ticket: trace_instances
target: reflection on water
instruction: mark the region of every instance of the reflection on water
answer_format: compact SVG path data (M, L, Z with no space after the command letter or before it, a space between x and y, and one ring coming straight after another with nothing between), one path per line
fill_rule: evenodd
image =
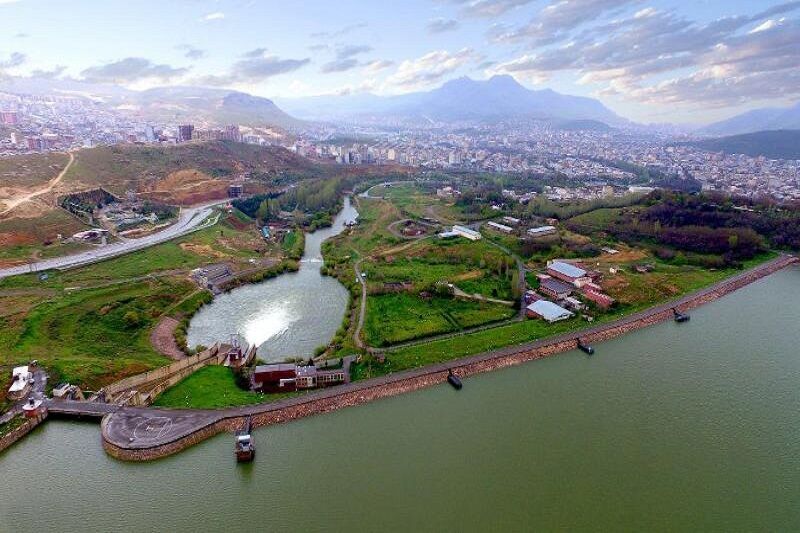
M256 462L236 465L231 434L220 435L176 455L147 464L116 461L102 450L98 424L50 420L0 456L0 532L85 531L196 533L200 531L533 531L797 531L800 523L800 391L800 327L800 267L778 273L694 311L690 324L679 325L669 321L597 345L593 358L576 351L467 379L459 393L444 383L415 393L256 430Z
M189 346L209 346L218 341L225 341L233 334L239 334L249 343L259 345L258 356L265 361L279 361L291 357L310 357L317 347L328 343L340 325L347 306L348 292L336 279L321 276L321 243L341 232L347 222L355 220L359 213L351 206L349 198L345 198L344 207L335 219L332 226L307 235L304 256L298 272L285 274L258 284L242 286L217 297L212 304L205 307L192 319L188 333Z

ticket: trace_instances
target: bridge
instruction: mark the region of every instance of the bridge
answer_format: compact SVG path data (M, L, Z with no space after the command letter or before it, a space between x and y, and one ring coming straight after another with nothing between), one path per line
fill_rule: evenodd
M96 418L101 418L106 415L117 411L121 406L114 404L95 402L64 400L51 400L47 400L47 406L48 412L52 415L60 415L60 416L81 418L85 417Z

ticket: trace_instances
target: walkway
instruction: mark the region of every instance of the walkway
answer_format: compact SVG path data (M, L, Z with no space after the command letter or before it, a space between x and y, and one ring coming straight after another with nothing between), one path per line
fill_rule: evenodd
M471 373L486 371L561 352L576 347L576 338L604 338L621 334L671 317L673 308L696 307L798 261L789 255L781 257L676 300L600 325L518 345L508 346L484 353L317 391L269 403L216 410L174 410L126 407L86 402L49 402L51 413L72 414L76 416L101 416L105 413L113 413L102 424L103 440L116 449L116 453L128 459L147 460L173 453L241 423L241 418L253 416L256 426L286 421L412 390L440 382L449 370Z

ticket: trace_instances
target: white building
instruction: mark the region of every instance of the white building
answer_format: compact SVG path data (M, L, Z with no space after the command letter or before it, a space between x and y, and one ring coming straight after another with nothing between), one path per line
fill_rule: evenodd
M475 241L480 240L482 237L480 233L467 227L456 225L449 231L440 233L439 237L443 238L462 237L466 238L470 240Z

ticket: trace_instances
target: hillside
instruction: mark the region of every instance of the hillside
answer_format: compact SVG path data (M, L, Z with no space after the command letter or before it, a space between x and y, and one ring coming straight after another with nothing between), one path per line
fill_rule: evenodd
M117 195L123 195L130 189L152 199L173 204L188 205L226 198L230 179L242 176L249 178L246 187L249 192L262 192L275 185L291 181L296 177L310 177L331 175L336 168L319 165L279 147L266 147L226 142L214 142L167 146L121 145L80 150L74 154L74 161L60 181L53 187L53 180L65 167L69 157L63 154L41 154L0 160L0 210L9 201L52 186L52 190L21 203L0 217L0 264L12 264L33 255L60 253L47 243L56 242L58 234L69 235L86 228L77 220L56 206L58 197L68 193L101 187Z
M773 131L765 131L710 139L689 143L685 143L708 151L732 154L742 154L754 157L763 156L772 159L793 159L800 160L800 130L777 130Z
M83 150L77 153L75 163L65 178L65 182L73 189L92 188L101 186L116 194L123 194L128 190L143 192L169 189L167 182L178 172L194 172L204 177L209 183L225 182L238 175L253 177L271 177L287 174L321 175L323 168L281 147L266 147L228 142L211 142L182 144L174 146L120 145Z
M148 122L187 122L220 126L232 123L252 127L274 127L286 129L301 127L303 123L283 111L269 99L231 90L199 87L162 87L141 91L137 91L110 84L89 83L84 81L67 78L10 77L0 78L0 92L46 96L65 94L90 100L96 105L115 109L118 113L134 116Z
M771 130L795 130L800 129L800 102L793 107L783 108L765 108L753 110L713 124L704 128L699 132L710 135L736 135Z
M171 88L155 88L131 96L138 108L137 112L152 120L175 121L196 121L201 120L219 125L230 124L237 124L254 127L263 127L276 126L282 128L300 127L303 123L284 112L269 99L235 91L189 87L175 87Z
M280 101L282 107L299 116L318 119L351 118L362 116L447 121L460 121L467 120L490 121L525 118L549 120L589 120L615 124L625 123L623 119L595 99L561 94L549 89L539 90L530 90L519 84L512 76L494 76L488 80L475 80L465 77L450 81L434 90L387 97L372 95L358 95L319 97L304 99L285 99Z

